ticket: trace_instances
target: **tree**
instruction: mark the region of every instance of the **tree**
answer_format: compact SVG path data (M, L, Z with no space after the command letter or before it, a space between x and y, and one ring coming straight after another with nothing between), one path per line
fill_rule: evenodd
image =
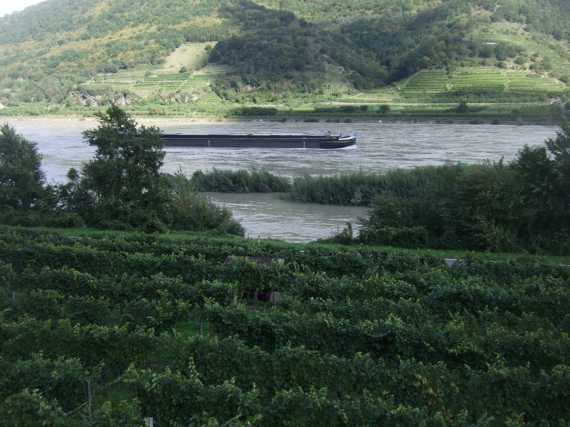
M552 201L553 187L555 182L555 178L553 168L553 162L549 155L548 150L544 147L533 147L525 146L519 153L516 160L513 163L513 168L518 175L521 185L522 207L520 214L525 220L525 232L529 235L535 234L539 231L549 227L553 220L552 215L554 207Z
M567 121L561 125L561 130L555 138L548 139L545 143L548 150L553 161L554 187L554 198L555 202L554 207L558 216L560 221L558 225L566 228L570 228L570 219L568 214L570 207L570 196L568 190L570 187L570 121Z
M93 199L82 183L80 173L75 169L73 168L68 171L67 175L68 183L56 186L57 209L64 212L69 212L78 214L91 211L95 208Z
M45 191L43 186L45 179L41 167L41 157L35 144L28 141L20 135L16 134L15 130L7 125L0 127L0 208L30 209L38 206Z
M98 128L84 132L84 137L89 145L96 147L95 158L84 167L81 174L72 168L68 174L69 183L56 187L56 209L60 226L73 226L84 225L116 229L141 229L147 231L165 231L169 228L183 230L215 230L226 233L243 234L243 230L227 210L216 206L197 193L187 178L182 176L170 177L160 173L164 157L163 144L159 128L140 126L123 110L114 105L98 116L100 124Z
M160 170L165 155L159 129L155 127L140 126L125 112L113 104L105 113L98 114L100 127L84 132L84 137L89 145L96 147L95 158L83 168L81 188L93 197L94 210L90 220L100 225L119 222L132 227L148 226L153 223L159 226L161 214L168 196L161 179Z
M522 202L518 215L524 219L522 231L529 240L536 241L539 246L542 241L559 242L567 242L570 235L570 217L567 213L570 209L570 197L568 191L570 184L570 122L565 122L555 138L546 139L544 147L531 147L525 146L519 153L517 159L511 164L518 176L520 183ZM557 247L564 247L560 243Z

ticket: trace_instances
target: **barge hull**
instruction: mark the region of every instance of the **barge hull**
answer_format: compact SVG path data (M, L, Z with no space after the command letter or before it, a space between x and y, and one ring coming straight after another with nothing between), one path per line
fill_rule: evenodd
M265 136L253 135L255 136L227 135L161 135L166 147L191 147L214 148L290 148L335 149L348 147L354 145L357 140L353 137L340 138L336 137L298 136L277 135Z

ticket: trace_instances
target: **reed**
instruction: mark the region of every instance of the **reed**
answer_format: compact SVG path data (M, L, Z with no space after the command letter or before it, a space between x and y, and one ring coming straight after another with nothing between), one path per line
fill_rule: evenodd
M235 171L214 169L208 172L198 171L194 173L191 180L196 189L201 192L243 193L259 193L288 192L291 187L291 181L287 178L277 176L265 170L241 170Z
M408 198L438 190L445 187L447 183L457 177L468 166L460 165L440 167L421 167L410 170L399 169L389 171L384 174L361 172L331 176L320 176L316 177L306 176L295 179L289 194L290 199L301 202L340 205L371 206L377 195L383 193L389 193L396 196Z

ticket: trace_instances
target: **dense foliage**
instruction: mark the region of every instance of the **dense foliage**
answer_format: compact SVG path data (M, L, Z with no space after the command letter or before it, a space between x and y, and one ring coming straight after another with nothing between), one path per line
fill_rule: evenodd
M267 84L281 80L290 80L289 85L297 86L296 90L308 92L317 90L322 82L322 75L326 73L327 67L331 62L351 71L349 78L358 87L373 87L384 83L385 71L373 58L367 58L358 54L358 47L341 34L333 34L315 25L299 19L291 12L271 10L257 5L253 2L242 0L237 8L227 7L222 11L242 29L238 35L218 43L212 53L211 61L233 66L242 77L246 84L256 87ZM229 89L236 86L231 81Z
M0 381L0 413L8 425L27 425L30 421L52 425L141 425L143 417L152 417L160 425L299 425L336 426L348 425L431 426L565 426L570 414L567 406L570 353L568 308L570 271L558 259L490 257L472 254L448 268L438 253L260 242L198 236L166 237L127 233L43 231L5 227L0 230L0 366L5 374Z
M86 131L84 135L85 141L97 149L93 159L83 167L79 191L91 199L83 213L93 215L97 222L120 221L140 226L142 222L158 221L164 214L168 199L162 183L160 172L165 154L162 148L163 144L158 128L138 127L135 121L115 105L104 114L99 115L100 124L98 128Z

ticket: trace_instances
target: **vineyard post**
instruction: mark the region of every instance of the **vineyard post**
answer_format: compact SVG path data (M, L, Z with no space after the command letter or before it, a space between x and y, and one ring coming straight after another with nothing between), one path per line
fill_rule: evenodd
M88 409L89 419L91 423L92 421L92 387L91 380L90 377L87 381L88 404Z

